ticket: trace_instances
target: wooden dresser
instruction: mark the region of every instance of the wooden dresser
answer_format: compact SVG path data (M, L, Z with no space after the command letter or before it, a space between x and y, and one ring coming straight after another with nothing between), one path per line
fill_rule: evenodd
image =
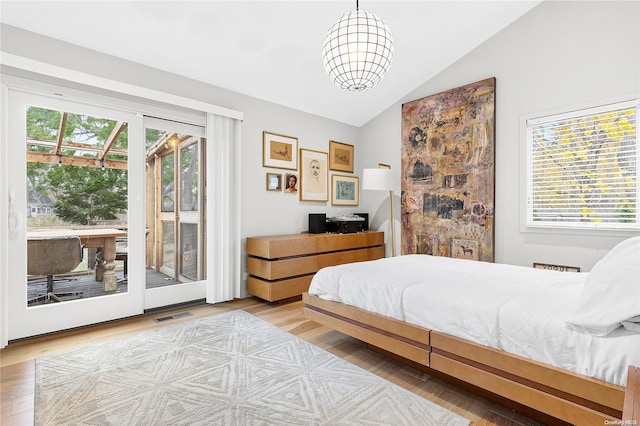
M326 233L322 234L298 234L247 238L246 245L247 252L248 292L267 301L275 301L298 296L307 291L314 273L324 267L347 263L378 259L385 257L384 232L366 231L361 233L343 234Z

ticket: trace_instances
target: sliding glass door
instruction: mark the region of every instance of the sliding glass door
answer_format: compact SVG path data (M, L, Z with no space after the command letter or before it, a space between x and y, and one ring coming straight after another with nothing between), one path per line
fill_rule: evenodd
M0 260L3 280L0 284L0 344L20 338L141 314L147 309L201 299L214 303L241 296L239 225L234 215L240 202L234 184L239 181L240 122L236 119L198 111L199 103L190 104L190 109L173 108L175 98L170 97L166 107L150 105L37 81L7 75L0 87L2 94L0 177L6 202L1 205L7 221L2 236L4 258ZM28 240L67 240L68 245L30 250ZM38 260L46 265L37 270L28 260ZM222 108L221 113L242 114ZM205 140L205 121L210 137Z
M8 129L9 141L8 158L2 164L8 168L12 224L9 234L8 264L12 266L9 271L8 304L8 338L13 339L139 314L143 311L144 281L143 259L144 232L144 211L133 208L143 195L144 158L142 118L135 114L74 101L57 96L41 95L10 88L8 95Z

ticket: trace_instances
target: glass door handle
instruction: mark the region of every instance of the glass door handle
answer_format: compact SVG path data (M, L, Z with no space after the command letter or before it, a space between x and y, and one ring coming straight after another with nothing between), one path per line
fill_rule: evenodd
M22 220L20 211L14 208L15 194L15 189L10 187L9 194L9 206L8 223L10 232L17 232L21 228L21 224Z

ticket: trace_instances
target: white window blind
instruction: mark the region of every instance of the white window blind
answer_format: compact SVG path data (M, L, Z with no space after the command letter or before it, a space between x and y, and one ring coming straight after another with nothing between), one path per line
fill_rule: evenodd
M639 101L621 103L527 120L528 167L527 192L527 227L568 228L638 229L639 222L638 204L639 193L638 181L639 173L638 163L639 139L637 128Z

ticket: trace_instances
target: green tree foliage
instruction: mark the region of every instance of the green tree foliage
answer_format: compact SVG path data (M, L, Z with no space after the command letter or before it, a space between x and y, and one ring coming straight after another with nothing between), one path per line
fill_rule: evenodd
M78 224L88 224L90 220L100 219L105 220L116 219L120 213L127 212L127 170L121 170L68 166L52 167L47 176L50 186L56 189L56 200L53 207L56 215L66 221Z
M51 140L56 140L62 115L59 111L33 107L29 107L27 110L27 137Z
M56 216L65 221L76 224L87 224L91 220L104 220L115 219L127 210L127 171L76 166L27 163L28 190L37 198L45 195L55 200L53 206ZM98 147L103 147L117 122L96 117L68 114L63 137L65 141L91 144ZM57 140L62 114L58 111L30 106L27 110L26 126L28 139L53 141ZM53 153L53 148L26 143L30 151ZM126 131L120 134L115 145L120 148L126 148L128 144ZM62 154L71 156L78 155L76 150L65 150ZM82 153L84 157L95 158L95 153Z
M182 186L180 200L181 210L186 211L198 211L198 185L199 181L198 170L198 144L194 143L181 151L181 178Z
M27 110L27 138L35 139L56 140L62 114L58 111L50 110L41 108L29 107ZM31 163L27 163L27 181L28 189L35 198L39 198L50 191L46 184L46 175L51 166L47 164ZM41 146L28 146L29 151L46 152L51 152L51 150Z
M631 223L635 221L637 207L635 197L637 192L636 171L636 133L635 108L626 108L619 110L556 121L535 126L532 133L534 170L533 179L535 191L534 204L534 215L537 221L559 216L573 222L607 223Z
M162 206L161 208L163 212L173 212L175 208L175 187L174 162L175 154L171 153L160 158L162 162L161 171L162 193Z
M145 150L148 150L153 147L156 143L162 136L165 132L160 130L155 129L147 128L145 130Z

